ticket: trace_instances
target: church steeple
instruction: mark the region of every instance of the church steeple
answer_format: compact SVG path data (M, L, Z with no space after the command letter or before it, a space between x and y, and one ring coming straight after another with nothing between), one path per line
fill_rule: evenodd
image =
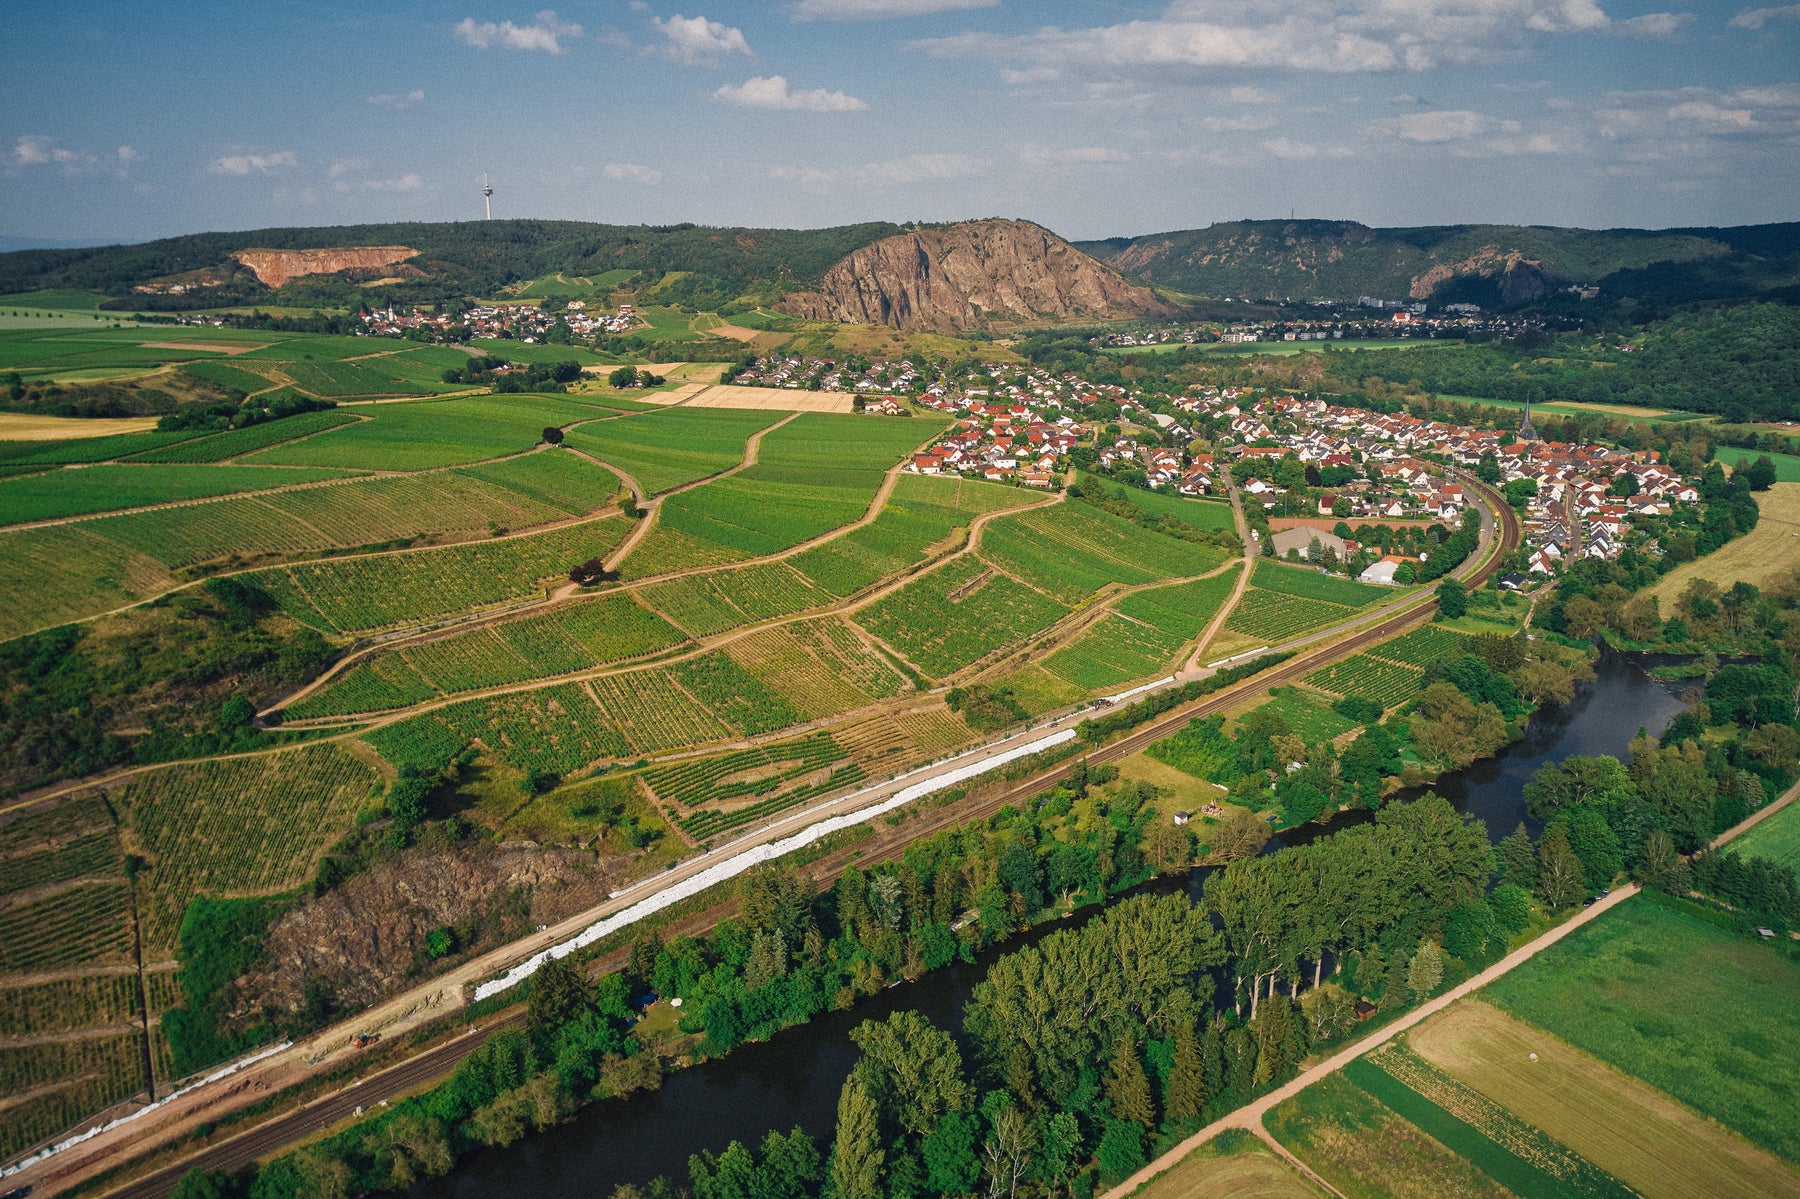
M1517 436L1521 442L1536 442L1541 439L1531 421L1530 412L1530 400L1526 398L1525 403L1524 414L1518 429Z

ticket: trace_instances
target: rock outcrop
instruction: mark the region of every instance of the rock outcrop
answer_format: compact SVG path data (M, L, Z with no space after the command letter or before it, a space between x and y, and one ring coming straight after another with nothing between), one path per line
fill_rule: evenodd
M379 271L416 256L420 252L404 246L365 246L296 250L248 249L233 252L232 257L250 269L262 283L271 288L279 288L292 279L307 275L336 273L346 271Z
M1132 283L1037 224L1015 220L983 220L891 236L851 253L827 271L818 290L788 296L779 306L795 316L857 324L881 324L903 330L948 333L980 327L992 321L1021 322L1102 319L1172 313L1148 288Z

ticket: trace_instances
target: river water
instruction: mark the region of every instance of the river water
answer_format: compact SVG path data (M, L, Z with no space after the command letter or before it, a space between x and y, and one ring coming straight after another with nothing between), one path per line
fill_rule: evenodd
M858 1054L849 1034L858 1023L911 1007L947 1030L959 1029L963 1005L995 957L1089 918L1102 909L1090 906L1068 920L1047 923L979 956L976 963L949 967L867 999L849 1011L823 1013L810 1022L668 1077L660 1091L589 1105L571 1122L501 1150L488 1150L470 1158L452 1175L416 1189L421 1199L497 1199L523 1194L561 1199L605 1199L619 1183L643 1183L661 1174L685 1182L688 1156L702 1149L720 1152L733 1140L758 1143L769 1131L803 1127L824 1147L833 1133L838 1093ZM1674 687L1657 682L1625 657L1608 653L1597 664L1595 682L1583 685L1568 705L1548 707L1534 717L1524 737L1494 758L1440 778L1433 789L1485 824L1496 842L1524 820L1535 836L1541 829L1525 815L1522 786L1541 765L1573 755L1611 754L1622 758L1640 728L1657 735L1681 709ZM1308 839L1369 815L1358 811L1289 835L1290 840ZM1204 871L1195 871L1192 878L1150 884L1159 890L1185 885L1197 893Z

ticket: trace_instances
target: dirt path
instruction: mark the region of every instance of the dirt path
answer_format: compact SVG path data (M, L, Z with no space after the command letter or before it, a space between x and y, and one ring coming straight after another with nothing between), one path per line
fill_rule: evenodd
M1372 1049L1379 1047L1455 1002L1496 980L1641 890L1636 883L1627 883L1587 908L1577 911L1566 921L1510 953L1499 962L1377 1032L1342 1049L1273 1092L1211 1123L1105 1194L1104 1199L1123 1199L1227 1128L1247 1128L1294 1161L1265 1128L1262 1120L1268 1111ZM1712 840L1715 849L1800 799L1800 783L1796 783L1778 798Z
M1243 571L1231 595L1203 631L1184 669L1179 672L1182 678L1200 677L1209 672L1201 660L1231 614L1236 608L1247 590L1257 559L1257 543L1252 538L1243 510L1241 496L1227 466L1226 477L1229 497L1233 509L1235 526L1243 544Z

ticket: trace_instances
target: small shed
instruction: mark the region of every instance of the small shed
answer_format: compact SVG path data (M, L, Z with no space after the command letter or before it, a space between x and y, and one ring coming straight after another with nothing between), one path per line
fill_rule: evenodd
M1191 815L1187 810L1179 810L1173 813L1172 820L1173 824L1178 827L1187 825L1190 821Z

